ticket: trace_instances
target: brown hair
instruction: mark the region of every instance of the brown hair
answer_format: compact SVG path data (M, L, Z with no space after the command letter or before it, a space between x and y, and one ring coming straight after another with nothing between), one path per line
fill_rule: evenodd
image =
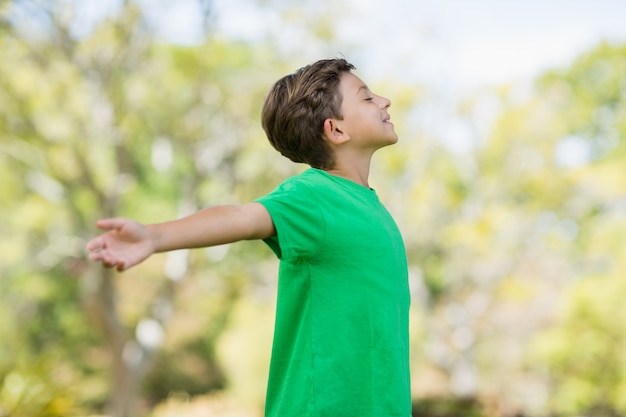
M340 75L356 68L344 59L338 58L318 61L280 79L271 88L264 102L261 115L263 128L272 146L293 162L306 163L315 168L328 169L334 167L334 158L331 148L324 139L324 121L328 118L342 118L340 110L342 99L339 89Z

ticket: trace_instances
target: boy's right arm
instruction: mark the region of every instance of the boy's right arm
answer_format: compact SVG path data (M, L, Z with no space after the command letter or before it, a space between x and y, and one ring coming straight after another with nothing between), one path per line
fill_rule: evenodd
M206 247L235 242L241 240L264 239L275 235L276 231L271 218L264 206L259 203L254 202L241 205L211 207L177 220L156 224L144 225L129 219L117 218L98 220L97 227L107 232L91 240L87 245L91 260L102 262L105 267L114 267L119 271L125 270L141 262L154 253L180 249Z

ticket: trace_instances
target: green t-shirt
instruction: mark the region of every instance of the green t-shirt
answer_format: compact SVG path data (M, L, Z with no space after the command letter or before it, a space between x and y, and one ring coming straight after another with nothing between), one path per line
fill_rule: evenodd
M265 241L280 259L276 321L266 403L266 417L410 417L411 405L408 347L408 321L409 297L406 256L402 238L395 223L373 190L317 169L309 169L299 175L288 179L268 195L256 200L265 206L271 216L278 235Z

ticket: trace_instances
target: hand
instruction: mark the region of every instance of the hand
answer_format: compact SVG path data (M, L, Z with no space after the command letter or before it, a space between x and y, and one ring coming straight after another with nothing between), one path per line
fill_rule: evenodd
M111 218L107 219L99 220L96 224L99 229L109 231L106 233L102 234L88 242L87 247L90 259L100 262L106 267L114 267L119 271L125 270L141 262L154 253L155 249L155 245L150 234L148 227L129 219L121 218Z

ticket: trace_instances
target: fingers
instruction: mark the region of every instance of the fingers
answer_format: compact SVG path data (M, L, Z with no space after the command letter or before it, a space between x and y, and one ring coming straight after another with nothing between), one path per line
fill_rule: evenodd
M122 218L108 218L104 219L101 219L96 222L96 225L99 229L104 230L108 230L119 229L123 227L126 221L126 219Z
M123 218L105 218L97 221L96 226L100 229L108 232L94 238L87 243L86 248L88 250L90 259L97 262L101 262L104 267L109 268L114 268L118 271L124 271L127 267L127 260L120 258L118 240L112 236L118 236L118 232L125 233L121 230L127 228L133 223L129 219Z
M89 253L89 257L92 261L101 262L104 267L109 268L115 268L119 271L125 270L124 269L125 262L111 254L107 249L107 243L106 234L103 234L94 238L87 243L86 248ZM107 219L101 219L96 222L97 227L103 230L113 230L121 228L124 223L124 219L118 218L111 218Z
M124 270L125 268L125 263L124 261L119 259L115 260L105 257L102 261L103 266L107 268L114 268L118 271L120 272Z
M91 240L87 243L86 248L90 253L92 256L91 252L99 251L105 248L105 240L100 236Z
M90 259L97 262L101 262L104 267L109 268L114 268L121 272L126 269L126 262L122 259L114 257L109 254L103 249L96 249L98 250L90 251L89 256Z
M118 230L124 227L128 220L124 218L104 218L106 219L101 219L96 222L96 226L100 229L106 231ZM104 234L95 238L88 242L87 247L88 251L94 251L104 249L106 246L106 241Z

